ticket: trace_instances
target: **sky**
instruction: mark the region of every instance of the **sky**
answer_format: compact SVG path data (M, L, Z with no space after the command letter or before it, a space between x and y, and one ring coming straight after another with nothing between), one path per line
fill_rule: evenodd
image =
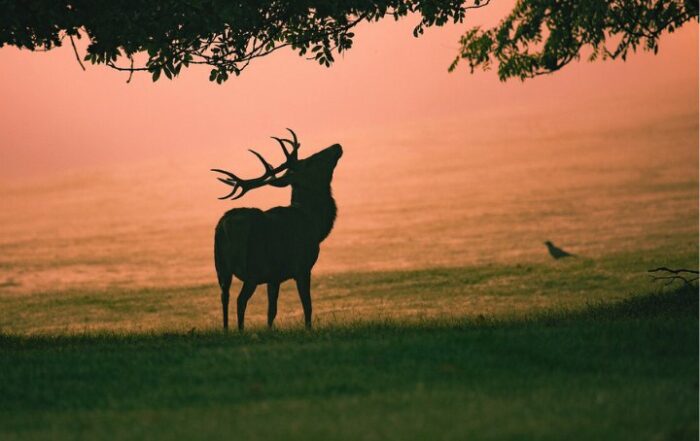
M469 74L464 66L451 74L446 69L457 52L459 35L470 25L491 25L507 11L507 2L471 12L465 23L430 29L418 40L410 33L418 18L359 25L354 46L329 69L284 50L251 64L242 75L220 86L209 82L207 68L189 68L177 80L152 83L148 75L136 75L131 84L126 84L127 75L101 66L88 65L86 73L80 69L69 46L39 54L8 47L0 49L0 156L0 180L22 179L111 164L189 156L238 159L251 168L255 162L243 157L247 148L269 142L269 135L284 133L284 127L293 127L302 137L302 143L321 146L352 141L366 155L382 155L381 143L421 124L439 129L444 121L462 120L467 125L482 118L507 120L518 114L561 114L561 124L585 124L588 118L635 118L635 113L697 108L698 74L698 25L693 23L662 39L659 56L641 52L626 61L576 62L556 74L526 81L499 82L494 71ZM627 107L609 108L623 102Z

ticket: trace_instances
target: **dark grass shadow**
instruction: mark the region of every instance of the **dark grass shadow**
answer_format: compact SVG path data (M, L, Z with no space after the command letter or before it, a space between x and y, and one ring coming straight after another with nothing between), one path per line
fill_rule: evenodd
M698 318L698 286L681 285L681 287L669 292L659 292L649 295L624 301L607 308L608 312L634 317L659 316L665 316L669 315L678 316L686 315Z
M534 319L552 322L571 320L589 320L594 321L628 319L661 318L698 318L699 297L697 286L682 285L668 290L659 290L643 295L639 295L614 302L601 302L593 304L589 304L586 308L563 313L559 312L548 312L536 315Z

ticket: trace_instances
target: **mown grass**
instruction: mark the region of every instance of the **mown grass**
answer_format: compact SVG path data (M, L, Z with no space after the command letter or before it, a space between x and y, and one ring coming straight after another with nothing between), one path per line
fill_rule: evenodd
M563 311L580 309L592 303L617 301L653 290L646 270L655 266L696 267L698 256L697 246L669 251L662 249L641 252L613 254L594 259L581 258L558 261L550 260L509 265L490 264L448 268L433 268L420 270L333 274L314 276L313 283L314 320L317 327L335 326L344 323L392 320L403 322L471 318L516 318L550 309ZM126 288L120 287L98 290L41 291L17 294L0 290L0 332L16 334L96 332L101 331L136 332L175 332L212 330L220 328L221 316L218 288L213 284L190 286ZM277 324L281 330L298 327L303 323L300 304L292 281L282 286ZM266 321L266 296L263 286L252 299L247 312L247 325L252 329L264 328Z
M276 439L335 440L428 439L453 440L476 439L578 439L683 440L698 439L698 291L683 287L671 291L639 296L568 311L550 309L516 317L475 317L404 321L395 319L347 322L307 332L295 327L270 332L258 330L243 334L218 332L144 333L109 332L43 335L3 334L0 338L0 439Z
M663 249L566 260L419 270L322 275L314 278L315 330L303 331L299 302L291 283L283 286L277 330L265 329L266 298L262 289L250 302L246 334L220 332L219 294L215 286L119 288L22 293L0 290L0 439L279 439L332 440L597 439L672 440L698 439L698 292L680 284L665 288L650 283L646 270L652 266L694 267L698 259L696 246L667 252Z

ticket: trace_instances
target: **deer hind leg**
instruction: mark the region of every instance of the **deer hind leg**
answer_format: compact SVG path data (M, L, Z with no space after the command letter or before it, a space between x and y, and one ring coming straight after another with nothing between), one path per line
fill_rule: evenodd
M280 286L280 283L267 283L268 305L268 327L272 328L275 318L277 314L277 304Z
M238 297L237 300L237 308L238 328L241 332L244 328L244 320L247 303L254 293L257 286L255 283L248 282L244 282Z
M224 277L222 281L220 281L221 293L221 298L223 317L223 327L226 331L228 328L228 314L229 296L230 288L232 281L232 276L227 276L229 277Z
M295 279L300 298L302 305L304 313L305 323L306 328L309 329L311 328L312 318L312 308L310 288L310 283L311 277L310 273L308 273L299 277Z

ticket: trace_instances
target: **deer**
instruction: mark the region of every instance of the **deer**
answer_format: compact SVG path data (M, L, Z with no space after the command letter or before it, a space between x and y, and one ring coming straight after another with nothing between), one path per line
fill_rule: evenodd
M210 170L225 176L217 179L232 188L229 194L219 198L235 200L244 196L250 190L264 186L281 187L291 186L291 205L275 207L265 211L255 208L235 208L228 211L221 217L215 228L214 253L215 267L220 288L224 330L228 329L229 290L234 276L243 282L237 300L237 318L239 331L243 331L247 304L259 284L266 284L268 299L267 325L271 330L277 313L277 302L281 283L291 279L295 281L303 309L305 328L310 329L312 325L311 272L318 258L321 244L331 233L337 214L337 207L330 188L334 170L343 153L341 145L334 144L304 159L297 158L300 144L294 131L288 129L293 139L271 137L280 145L286 160L275 168L260 154L254 150L250 149L265 169L261 176L251 179L242 179L230 171L215 169Z

